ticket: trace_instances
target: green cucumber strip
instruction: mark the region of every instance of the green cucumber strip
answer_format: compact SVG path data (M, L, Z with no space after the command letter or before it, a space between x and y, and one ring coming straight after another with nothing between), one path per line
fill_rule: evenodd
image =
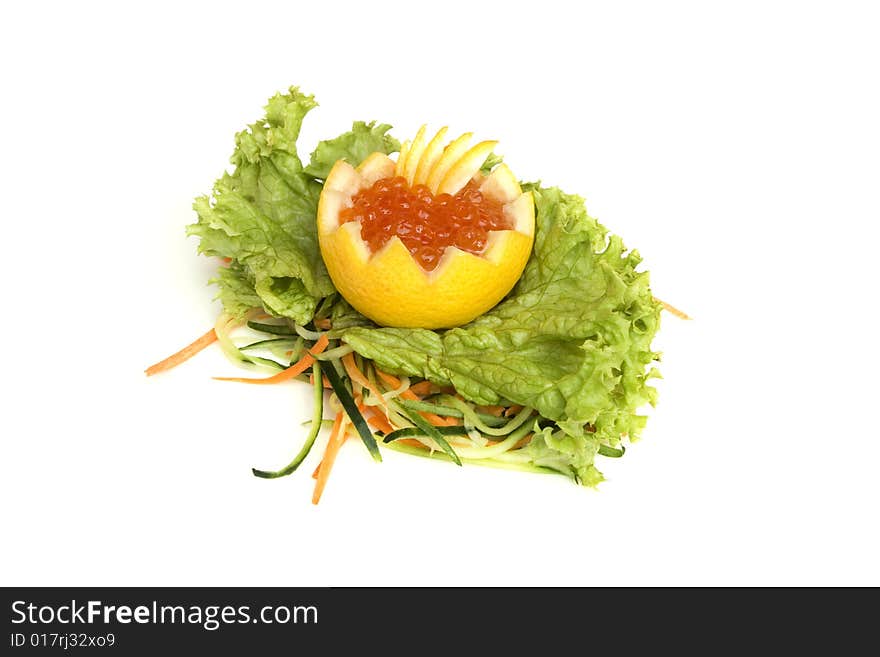
M255 364L259 364L264 365L282 370L287 369L290 365L284 365L272 359L262 357L252 356L247 356L245 359Z
M235 344L230 336L231 331L242 324L226 313L222 313L219 317L215 325L215 330L221 350L228 359L241 366L250 366L267 367L274 371L282 370L286 367L270 359L250 356L243 353Z
M316 341L321 338L322 332L310 330L295 323L294 328L296 333L305 339L309 340Z
M268 348L273 345L278 346L276 345L285 344L292 346L296 343L294 340L287 338L271 338L269 339L264 339L244 345L238 348L242 351L258 348Z
M616 458L622 457L626 451L624 445L619 448L615 448L608 446L600 444L598 451L599 454L607 457Z
M270 479L286 476L294 472L310 453L319 432L323 425L322 417L323 411L323 387L320 362L314 361L312 368L312 372L314 376L314 399L313 414L309 433L302 448L290 464L278 471L265 471L252 468L252 473L257 477Z
M536 465L492 459L481 459L473 460L463 459L466 464L532 473L563 475L571 479L570 475L551 468ZM449 462L453 461L446 453L420 448L394 442L387 445L388 449L411 455Z
M374 460L381 462L381 455L376 441L368 425L357 407L351 394L345 386L335 367L335 361L331 361L330 366L326 368L325 374L333 390L351 421Z
M252 329L258 331L275 335L294 336L298 335L296 331L285 324L269 324L252 321L248 321L247 326Z
M423 430L417 427L407 427L395 430L386 435L382 440L386 444L402 438L417 436L424 436L425 434ZM445 427L435 427L439 433L445 436L460 435L468 435L464 426L447 426Z
M457 447L458 452L460 457L467 460L476 460L497 458L504 454L508 453L522 438L532 431L532 426L527 423L522 425L510 433L504 440L480 447Z
M504 425L500 427L490 427L478 417L476 412L465 402L457 398L450 395L441 395L439 398L442 402L461 411L466 422L471 424L482 433L491 436L500 436L508 434L528 420L535 409L526 406L515 416Z
M430 424L417 412L403 408L404 412L417 428L421 429L424 435L433 439L450 458L455 463L461 467L462 463L459 457L437 428Z
M461 418L464 417L464 413L458 409L447 406L421 401L398 399L399 403L407 408L418 411L431 412L438 415ZM511 420L509 418L499 417L474 411L475 415L486 425L493 427L497 427L508 424Z
M245 345L239 348L242 352L259 349L265 349L271 352L274 357L284 360L286 362L295 362L299 360L304 351L304 347L303 340L298 337L294 339L290 338L282 337L277 338L261 340ZM290 365L283 365L284 369Z
M343 345L341 346L327 350L319 354L315 358L319 360L334 360L339 359L344 356L353 351L353 348L347 345Z
M314 314L313 320L322 319L329 317L334 305L338 300L339 294L335 292L322 299L315 311Z
M437 415L461 418L463 417L463 413L455 408L416 400L411 400L399 399L397 402L409 410L433 413Z

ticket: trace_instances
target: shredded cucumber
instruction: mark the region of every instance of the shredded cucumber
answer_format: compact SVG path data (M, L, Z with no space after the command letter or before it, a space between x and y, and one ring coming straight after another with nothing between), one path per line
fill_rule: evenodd
M322 361L337 360L352 352L353 348L347 345L343 345L323 352L314 358Z
M313 412L307 437L301 449L288 465L277 471L252 469L254 475L263 478L279 478L293 473L308 456L321 429L329 426L333 421L323 419L324 406L323 383L326 376L334 393L330 396L330 407L335 412L344 412L375 460L381 461L377 440L357 406L341 358L353 352L357 368L364 372L374 389L382 391L381 398L357 385L354 392L361 392L365 406L380 407L393 428L382 440L384 445L398 452L448 461L461 465L465 463L514 470L547 474L562 474L577 480L577 474L569 464L550 459L536 461L532 455L523 452L516 446L535 428L556 425L536 415L533 408L525 407L512 417L500 417L479 411L474 405L450 394L432 394L424 400L404 399L400 396L410 388L411 380L403 375L398 386L392 389L378 384L374 364L357 354L351 346L333 341L327 350L316 356L312 369L314 396ZM298 361L309 345L327 333L311 330L295 324L266 323L249 320L241 321L222 313L214 329L225 356L240 365L280 371L288 366L250 352L265 350L281 360ZM245 325L251 329L274 336L239 346L232 338L232 331ZM463 424L454 426L435 426L425 420L422 413L462 419ZM626 448L602 444L597 448L600 455L612 458L622 457ZM402 438L414 438L426 447L422 448L396 442ZM247 317L256 316L256 310Z
M261 340L239 347L240 351L244 352L259 349L265 349L272 353L272 355L281 360L288 363L292 363L299 360L305 350L305 346L302 338L298 337L294 339L288 338L280 338ZM251 358L259 358L257 357L248 355ZM287 367L290 365L286 365L282 367Z
M526 461L512 461L502 458L510 454L503 454L502 456L491 459L462 459L463 463L495 468L542 474L559 474L558 470L542 466L532 465ZM388 443L387 447L395 451L425 458L447 461L452 461L448 454L438 451L432 451L396 442Z
M295 471L310 453L318 434L323 425L323 389L321 367L319 362L315 361L312 366L314 398L313 414L309 433L300 451L289 465L277 471L267 471L252 469L254 475L261 478L277 478L288 475Z
M306 339L314 341L318 340L322 336L322 332L315 331L309 330L297 324L294 325L294 330L297 334Z
M529 407L525 407L511 420L501 427L491 427L481 419L475 411L465 402L451 395L442 395L440 399L444 404L452 407L458 410L462 413L466 425L470 425L474 427L484 434L491 436L500 436L508 434L526 422L531 416L534 410Z
M288 324L269 324L252 321L248 321L247 326L254 330L269 334L287 336L296 336L297 334Z
M461 458L475 460L493 458L505 453L512 449L519 441L531 432L532 427L528 424L523 424L513 431L502 441L482 447L458 447L457 452Z
M460 466L462 465L460 458L442 434L432 425L425 420L418 412L414 411L405 410L405 414L413 423L417 427L423 431L425 435L432 439L450 458L453 462Z
M232 361L244 367L256 367L273 371L279 371L285 369L284 365L270 359L245 354L233 341L230 335L231 331L244 324L226 313L222 313L215 324L214 330L223 353Z
M430 412L442 416L462 418L465 417L463 411L446 405L436 404L428 402L412 400L400 400L401 405L411 410ZM503 425L507 425L510 421L509 419L486 414L474 411L478 419L485 425L496 427Z
M405 427L391 432L383 438L383 443L387 444L394 441L402 438L424 436L424 432L419 427ZM461 436L466 435L466 429L462 426L444 426L440 427L435 427L443 436L452 436L457 435Z
M327 378L333 390L342 406L370 453L377 462L382 460L375 438L357 407L351 394L345 386L342 379L334 367L336 361L333 361L326 371Z

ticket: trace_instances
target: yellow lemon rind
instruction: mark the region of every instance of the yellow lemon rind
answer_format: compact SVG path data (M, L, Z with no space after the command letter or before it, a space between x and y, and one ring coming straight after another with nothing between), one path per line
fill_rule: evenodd
M444 126L438 131L424 149L415 173L413 185L425 185L431 172L442 155L444 148L443 140L449 128Z
M452 247L448 248L436 269L426 273L412 257L405 245L396 237L389 240L385 247L371 257L369 249L360 236L360 225L350 221L334 232L320 237L321 247L330 276L336 287L346 299L357 300L356 307L363 314L380 325L415 328L444 328L461 325L486 312L498 303L515 285L531 252L532 240L530 236L514 231L493 231L484 255L475 255ZM473 295L473 285L479 285L479 295Z
M432 193L436 194L440 184L447 173L468 150L468 145L474 133L464 133L456 139L449 143L445 148L428 175L425 183Z
M513 225L513 230L491 231L483 254L475 255L449 246L434 271L425 272L398 237L394 237L375 255L361 237L359 221L339 225L339 212L352 204L352 196L380 179L395 176L400 166L383 153L373 153L356 168L344 161L337 162L330 171L319 199L317 223L320 249L332 281L341 294L364 315L381 325L403 327L446 328L463 324L486 312L499 302L517 282L531 253L534 231L534 202L531 192L522 193L518 182L505 164L500 165L484 179L475 172L467 174L478 180L484 193L502 203L504 212ZM480 158L471 156L472 163Z

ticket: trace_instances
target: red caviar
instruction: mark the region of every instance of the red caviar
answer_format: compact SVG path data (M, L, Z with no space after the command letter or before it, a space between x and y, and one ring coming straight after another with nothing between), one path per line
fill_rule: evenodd
M486 247L489 231L513 229L512 223L504 214L502 204L480 192L476 183L472 181L453 196L449 194L433 195L426 185L417 185L411 188L404 177L379 179L370 187L360 191L352 198L353 206L340 212L340 224L350 221L360 221L362 238L374 253L381 249L394 235L398 236L419 264L427 271L434 270L447 246L455 246L464 251L480 255Z

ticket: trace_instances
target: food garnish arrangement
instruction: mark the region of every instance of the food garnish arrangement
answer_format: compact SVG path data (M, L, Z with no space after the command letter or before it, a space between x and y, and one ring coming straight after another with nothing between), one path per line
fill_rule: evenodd
M467 466L473 464L530 472L560 474L591 488L602 481L601 458L619 458L645 427L644 406L655 404L658 353L651 349L662 309L687 317L652 296L647 272L639 269L641 257L587 214L583 198L537 183L523 183L496 152L497 142L421 128L412 139L399 144L385 124L355 122L349 132L319 143L306 164L296 151L302 120L317 102L294 86L268 100L265 117L236 135L231 171L218 178L211 193L194 200L197 219L186 231L199 239L199 253L219 259L215 282L223 309L213 328L186 348L145 370L149 376L171 369L216 342L228 358L250 373L218 380L263 386L295 381L314 387L312 417L308 427L292 427L292 460L276 470L252 469L257 478L288 476L305 463L323 430L329 432L321 457L315 459L313 503L319 502L340 447L350 438L360 441L377 462L385 449Z

